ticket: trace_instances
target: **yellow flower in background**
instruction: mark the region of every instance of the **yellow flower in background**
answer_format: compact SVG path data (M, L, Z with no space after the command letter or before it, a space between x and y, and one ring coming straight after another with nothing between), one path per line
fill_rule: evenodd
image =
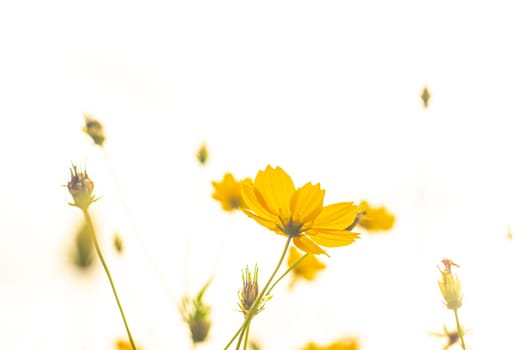
M314 255L308 254L299 264L295 266L291 272L292 276L290 282L290 288L300 279L304 279L308 281L313 281L316 277L318 273L326 268L326 265L321 261ZM303 256L294 246L290 247L287 263L288 267L290 267Z
M292 237L295 246L304 251L315 254L328 254L319 246L332 247L337 247L351 244L359 237L358 233L351 232L346 230L354 221L357 215L358 207L351 202L344 202L323 206L325 191L321 189L319 184L314 185L310 182L297 189L289 175L279 167L267 166L265 170L258 172L254 182L247 180L241 182L241 193L245 205L242 209L245 214L267 228L281 235Z
M115 343L115 349L118 350L133 350L133 348L131 344L127 341L122 339L118 339ZM138 350L139 350L142 348L138 348Z
M215 191L212 195L212 197L221 203L222 208L226 211L231 212L235 210L239 209L244 206L243 199L241 195L241 183L235 179L231 173L228 173L224 175L222 182L217 182L213 181L212 184L215 190Z
M308 343L302 350L359 350L359 343L357 339L351 338L346 338L348 339L343 339L335 342L331 344L324 346L320 346L313 342Z
M371 232L384 231L390 230L393 226L395 221L395 216L387 211L387 210L384 206L380 207L372 207L365 201L361 201L360 206L359 213L360 217L357 225Z
M430 334L436 337L448 338L447 339L447 343L443 346L443 350L447 350L459 341L459 334L457 330L451 331L447 329L446 325L443 325L443 333L440 333L430 332Z

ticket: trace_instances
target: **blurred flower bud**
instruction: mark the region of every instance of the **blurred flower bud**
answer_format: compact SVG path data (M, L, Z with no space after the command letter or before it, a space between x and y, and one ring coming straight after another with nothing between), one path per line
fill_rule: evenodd
M83 171L79 171L74 163L70 169L71 177L69 183L68 181L67 187L73 199L73 203L70 204L79 208L85 210L96 200L93 195L94 184L89 178L85 170Z

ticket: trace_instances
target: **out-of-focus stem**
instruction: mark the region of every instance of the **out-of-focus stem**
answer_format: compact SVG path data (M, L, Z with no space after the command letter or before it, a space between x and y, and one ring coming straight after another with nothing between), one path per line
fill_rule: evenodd
M125 316L120 300L117 293L115 285L108 267L101 250L96 235L91 217L87 209L82 209L82 210L93 241L99 258L102 264L107 276L111 286L113 294L117 303L120 313L124 323L129 340L133 350L137 350Z

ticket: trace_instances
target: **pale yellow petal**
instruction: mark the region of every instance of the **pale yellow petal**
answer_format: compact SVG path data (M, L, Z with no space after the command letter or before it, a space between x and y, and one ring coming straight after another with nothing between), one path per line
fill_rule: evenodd
M264 200L264 202L267 206L267 210L271 212L273 215L278 216L286 220L290 218L290 201L295 191L295 187L291 178L282 168L278 167L274 168L269 166L263 171L259 171L255 179L254 185L255 189L259 192Z
M296 191L293 195L291 201L291 206L292 216L295 222L302 223L307 223L311 221L319 215L323 208L323 203L325 191L321 189L319 184L313 185L311 183L307 183Z
M277 224L274 221L265 219L265 218L258 216L249 211L245 210L247 209L242 209L245 214L249 217L253 219L261 225L273 231L278 234L283 235L281 236L286 236L286 235L283 231L279 229Z
M265 205L260 200L256 194L256 190L250 180L244 180L241 184L241 192L242 198L246 207L245 214L248 210L255 215L260 217L268 221L276 222L278 218L267 210Z
M312 229L322 228L323 229L338 229L343 230L350 226L354 221L357 215L357 212L359 207L350 202L342 202L329 205L324 207L320 213L315 219L312 225Z
M314 230L309 230L306 234L315 242L320 245L327 247L336 247L348 245L352 243L359 238L359 234L345 230L323 229L316 229Z
M293 240L295 246L304 251L309 253L316 254L323 254L328 255L325 250L324 250L311 240L311 239L304 235L300 235L302 236L294 237Z

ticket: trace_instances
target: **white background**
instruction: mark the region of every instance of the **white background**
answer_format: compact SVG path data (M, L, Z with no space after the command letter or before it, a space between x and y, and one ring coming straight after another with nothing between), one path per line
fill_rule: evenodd
M324 344L346 335L360 337L363 349L439 349L446 340L430 337L427 332L440 331L444 321L453 329L452 313L443 308L437 285L437 263L446 256L458 262L465 295L460 315L468 332L466 342L473 349L522 349L525 345L522 275L525 224L523 218L523 139L525 56L523 49L524 12L519 1L322 1L218 1L138 2L4 1L0 6L0 147L2 167L0 187L0 349L111 349L113 341L126 335L108 284L100 266L88 275L77 274L67 259L73 235L81 217L78 210L67 205L68 195L64 187L72 160L86 166L101 198L91 209L135 337L144 349L186 349L191 348L175 302L185 293L196 293L212 272L216 276L206 300L213 305L211 340L201 349L221 349L243 320L236 310L236 295L245 265L259 264L261 281L269 276L285 240L238 213L227 215L211 197L211 182L231 171L237 178L252 177L268 164L282 166L298 185L318 181L327 191L325 203L366 199L373 205L385 205L398 217L393 232L374 236L365 233L353 246L329 250L328 268L314 284L301 283L289 294L285 282L275 290L274 297L252 326L252 335L268 349L298 349L311 340ZM86 111L103 121L108 137L105 154L80 132ZM128 249L122 258L111 250L111 235L118 229ZM201 168L193 156L203 141L209 146L210 163ZM418 95L427 83L433 96L428 110L424 110ZM505 239L509 226L515 238ZM128 207L120 205L119 192Z

